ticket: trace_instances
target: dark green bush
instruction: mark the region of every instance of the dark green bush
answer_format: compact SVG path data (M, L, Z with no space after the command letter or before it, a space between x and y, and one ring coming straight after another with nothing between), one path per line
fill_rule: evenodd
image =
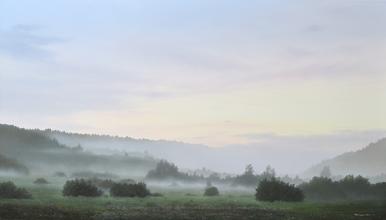
M145 183L140 182L138 183L129 184L125 183L114 183L110 189L110 195L114 197L145 197L150 195L150 191L147 188Z
M350 199L361 198L367 197L371 192L371 185L368 179L365 178L359 175L359 176L348 175L341 179L338 183L341 189Z
M211 186L209 187L208 187L205 189L204 196L217 196L219 195L219 191L218 191L217 187Z
M49 184L49 182L44 178L38 178L33 182L36 184L42 185L45 184Z
M80 196L93 197L97 197L102 195L102 191L98 189L95 185L90 182L92 181L87 181L83 179L74 179L76 180L71 180L66 182L63 188L62 192L64 196L76 196L74 197Z
M99 188L106 190L111 188L115 182L110 179L105 179L93 178L89 180L92 181L90 182Z
M381 182L383 183L377 183L372 186L372 193L375 195L377 195L377 197L386 199L386 182Z
M356 200L379 199L385 199L383 192L386 192L386 185L378 184L371 184L365 177L359 176L347 175L342 179L338 181L334 181L329 178L323 177L315 177L307 183L304 183L299 186L305 193L306 199L311 200L333 201L340 200Z
M276 179L277 178L273 178L269 179L265 179L260 182L259 185L256 190L256 199L262 201L271 201L269 202L278 201L293 201L291 202L299 201L303 201L304 197L303 192L298 188L294 186Z
M305 194L307 199L316 200L335 200L345 198L346 196L344 192L341 189L338 182L333 181L329 178L325 177L313 177L308 183L304 183L299 186L303 191Z
M0 198L7 198L20 199L24 199L31 198L31 194L25 189L16 187L16 185L12 182L2 182L4 183L0 183Z

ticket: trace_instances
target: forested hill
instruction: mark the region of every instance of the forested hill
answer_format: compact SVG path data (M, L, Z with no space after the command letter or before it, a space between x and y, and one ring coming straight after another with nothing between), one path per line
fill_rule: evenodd
M138 139L130 137L124 137L107 135L91 134L85 134L73 133L48 129L42 131L45 135L53 138L57 140L61 143L65 144L69 146L73 146L82 145L85 149L90 150L94 152L106 152L106 150L110 149L110 153L118 151L125 151L128 153L138 153L142 154L146 152L146 151L150 152L154 155L161 155L166 149L170 151L178 151L183 150L188 148L190 149L209 148L206 146L202 145L185 143L176 141L164 140L156 140L144 139L142 138Z
M157 160L150 157L141 156L113 155L98 155L84 150L81 146L74 147L70 147L47 135L40 130L23 129L10 125L0 124L0 153L5 157L19 162L28 167L31 172L52 172L58 170L78 171L89 170L96 170L100 172L126 173L129 169L132 174L138 173L138 175L142 174L155 167Z
M136 139L138 138L93 134L81 134L47 129L42 131L45 135L55 139L59 142L71 146L81 145L85 150L94 152L100 154L114 154L118 152L131 156L136 156L140 157L153 156L157 158L165 159L173 162L185 168L194 169L201 168L205 166L211 166L206 161L212 161L216 163L213 159L217 156L221 159L223 155L219 151L204 145L196 144L192 144L176 141L164 140ZM246 165L243 164L242 167Z
M308 176L317 175L325 166L329 166L333 175L346 174L357 174L373 176L386 173L386 137L374 143L371 143L367 146L360 150L353 152L348 152L328 160L322 162L312 167L304 173Z

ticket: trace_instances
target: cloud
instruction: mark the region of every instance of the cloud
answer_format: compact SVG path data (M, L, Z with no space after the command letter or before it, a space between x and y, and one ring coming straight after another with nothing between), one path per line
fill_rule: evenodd
M16 59L34 59L32 60L41 59L46 59L52 56L52 53L45 47L51 44L61 42L58 38L48 37L39 34L40 29L38 26L22 24L18 24L6 29L0 29L0 53L10 56Z

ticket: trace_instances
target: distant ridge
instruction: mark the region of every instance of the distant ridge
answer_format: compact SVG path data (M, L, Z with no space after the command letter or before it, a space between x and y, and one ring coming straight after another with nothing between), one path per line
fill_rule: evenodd
M48 135L43 130L35 129L26 129L17 127L12 125L0 124L0 152L8 163L12 162L11 158L27 167L30 171L35 173L44 172L66 171L70 172L99 170L101 172L128 173L136 175L143 175L149 170L155 167L158 160L148 156L140 156L119 154L109 155L101 155L85 150L79 145L67 145Z
M386 138L384 138L372 143L360 150L353 152L348 152L340 155L328 160L323 161L307 170L305 173L306 176L318 175L324 166L329 166L333 175L344 175L348 174L365 175L373 176L382 174L386 174Z

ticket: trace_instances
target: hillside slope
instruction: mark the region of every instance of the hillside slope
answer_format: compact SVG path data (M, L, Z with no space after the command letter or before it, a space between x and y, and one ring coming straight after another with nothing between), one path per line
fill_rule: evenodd
M328 160L323 161L307 170L305 173L306 176L318 175L324 166L329 166L331 170L333 175L357 174L364 175L374 176L379 174L386 173L386 137L374 143L371 143L363 149L353 152L348 152Z
M144 157L153 156L171 161L182 167L192 169L201 168L209 164L202 162L213 160L214 149L204 145L184 143L184 142L161 140L137 139L129 137L122 137L106 135L85 134L72 133L47 129L42 131L45 135L57 140L59 142L71 146L76 146L81 145L85 150L95 152L99 154L109 155L118 153L136 157ZM191 155L188 157L185 155Z
M84 150L80 147L69 147L46 135L39 130L32 130L19 128L11 125L0 125L0 153L6 157L12 158L27 166L31 172L40 173L62 170L70 172L89 170L87 171L110 172L131 175L142 175L156 166L157 160L150 157L141 156L113 155L98 155Z

